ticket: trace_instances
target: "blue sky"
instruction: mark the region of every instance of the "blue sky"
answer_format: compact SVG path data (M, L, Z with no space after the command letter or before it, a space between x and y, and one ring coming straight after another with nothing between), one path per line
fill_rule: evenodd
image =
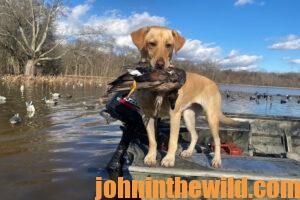
M134 48L130 40L129 33L135 29L147 25L161 25L170 27L179 31L187 40L186 44L177 57L181 59L188 59L195 62L199 62L210 59L219 63L224 68L255 70L274 72L290 72L288 71L300 72L300 0L189 0L185 1L163 0L149 0L145 1L137 0L79 0L71 2L68 6L68 16L60 21L60 30L69 34L86 26L98 27L103 27L116 39L118 46L129 46Z

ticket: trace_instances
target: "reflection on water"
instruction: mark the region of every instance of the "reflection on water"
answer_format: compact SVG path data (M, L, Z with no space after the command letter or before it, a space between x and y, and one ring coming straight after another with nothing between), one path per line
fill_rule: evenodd
M119 140L121 134L118 123L107 126L98 113L101 108L98 104L98 99L105 90L92 85L81 87L52 86L29 83L24 85L23 96L20 90L20 85L10 86L0 83L0 95L7 97L6 103L0 105L0 189L1 199L94 199L95 176L108 177L104 169L109 160ZM300 116L300 106L294 100L285 104L279 104L279 97L274 98L271 109L269 104L263 101L258 104L249 101L249 96L235 94L234 99L223 99L223 110L227 112L240 112L266 114ZM61 98L57 106L46 105L42 98L50 96L50 92L73 95L71 99ZM267 91L260 91L266 89L248 87L247 90L271 93L300 95L300 90L273 89L269 87ZM27 115L25 102L33 101L36 113L31 117ZM18 125L10 125L9 120L14 113L19 113L23 121ZM95 110L86 110L82 102L96 106ZM230 89L239 91L237 86L221 86L222 90ZM241 91L247 91L244 87Z

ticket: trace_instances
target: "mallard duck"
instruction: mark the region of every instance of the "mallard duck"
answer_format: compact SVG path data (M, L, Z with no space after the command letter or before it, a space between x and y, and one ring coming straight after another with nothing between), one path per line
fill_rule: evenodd
M167 95L172 109L175 107L175 103L178 95L178 91L185 82L186 80L186 74L184 70L172 67L165 69L156 69L150 66L139 66L134 69L127 69L127 73L120 76L114 81L108 84L110 87L107 92L109 93L123 91L129 91L129 92L126 98L130 97L134 91L142 89L152 91L157 93L156 104L155 102L157 110L159 110L160 105L164 96Z
M26 102L27 112L35 112L35 108L31 100L30 102Z
M19 113L18 113L14 114L15 115L11 118L9 119L11 120L9 120L11 124L17 124L22 122L22 120L20 116L19 117Z
M120 76L114 81L108 84L110 87L107 93L130 90L135 84L135 89L148 89L153 91L162 92L168 92L173 90L178 89L184 84L186 78L185 71L177 68L170 68L163 70L159 69L155 69L151 67L138 67L134 69L127 69L128 72Z

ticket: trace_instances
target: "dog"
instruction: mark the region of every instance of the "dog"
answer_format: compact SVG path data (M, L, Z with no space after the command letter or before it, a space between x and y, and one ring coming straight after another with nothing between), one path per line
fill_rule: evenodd
M213 138L215 146L214 151L214 157L212 161L212 165L215 169L221 166L221 144L219 134L219 123L220 121L226 124L237 124L237 122L223 115L221 108L221 95L215 82L199 74L186 72L186 81L183 86L179 89L177 98L174 109L171 109L169 102L167 98L163 99L160 111L158 117L170 116L170 135L167 153L160 163L165 167L172 167L175 163L175 157L177 149L180 125L182 115L186 126L191 135L191 141L188 148L181 153L181 157L191 157L198 139L198 135L195 128L195 118L200 112L202 107L205 112L207 119ZM177 53L181 49L185 42L185 40L177 31L158 26L147 26L139 29L131 33L132 40L140 52L141 56L141 62L149 62L153 68L164 69L172 66L171 63L173 52ZM149 149L147 154L144 159L144 164L148 166L156 166L157 144L155 136L155 118L157 117L155 113L155 99L157 94L141 90L136 93L137 100L142 109L147 120L146 127L149 144Z

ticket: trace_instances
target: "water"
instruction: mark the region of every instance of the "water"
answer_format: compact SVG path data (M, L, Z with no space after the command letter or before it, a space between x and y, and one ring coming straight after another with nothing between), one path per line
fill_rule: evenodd
M104 168L109 160L120 138L119 124L106 125L104 120L99 115L100 105L97 105L99 98L105 89L90 85L82 87L52 86L30 83L26 84L24 94L20 92L20 85L14 84L10 86L0 83L0 95L7 97L7 102L0 105L0 191L1 199L70 199L74 200L85 199L93 199L95 192L95 176L100 176L107 178L107 174ZM274 98L272 106L262 101L258 104L249 101L249 96L239 93L235 93L233 99L223 99L223 110L227 112L240 112L264 114L296 116L300 117L300 106L294 99L286 104L279 104L279 97ZM231 89L237 91L254 91L273 93L300 95L300 90L292 90L288 89L247 87L247 90L239 86L221 86L222 90ZM47 106L41 99L45 96L50 97L49 92L57 92L74 95L71 99L60 98L58 106ZM36 114L31 118L27 117L25 102L32 100L36 108ZM11 125L8 120L13 114L18 112L24 121L18 125ZM96 110L84 110L83 101L96 106Z

